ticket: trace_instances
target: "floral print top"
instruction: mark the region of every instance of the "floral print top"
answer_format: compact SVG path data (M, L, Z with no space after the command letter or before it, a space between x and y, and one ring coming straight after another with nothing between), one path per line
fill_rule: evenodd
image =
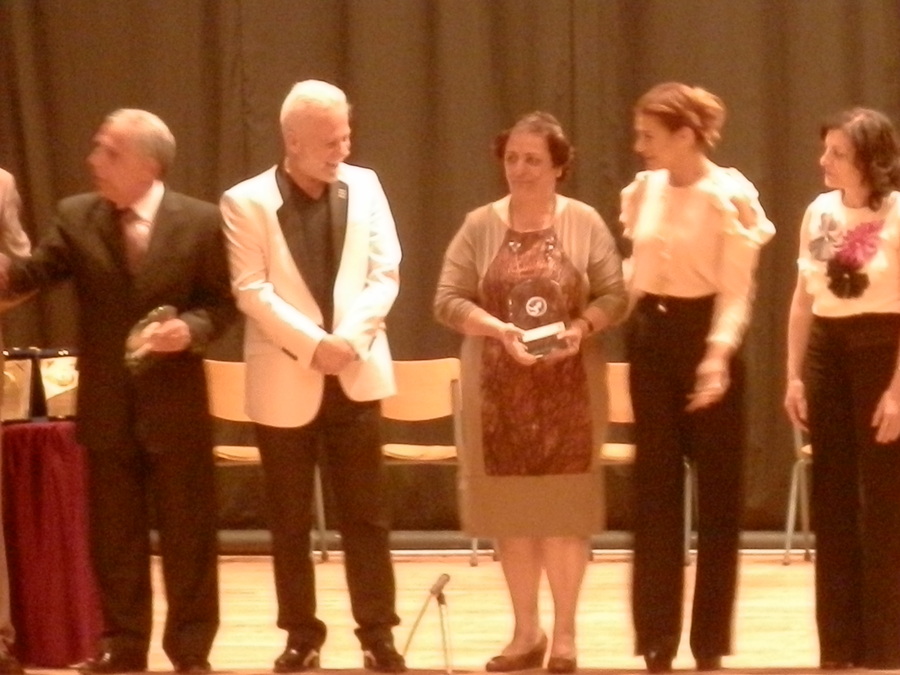
M878 212L867 208L849 208L843 204L840 191L833 191L818 196L807 209L802 224L798 268L805 281L806 289L813 297L813 313L818 316L839 317L867 313L900 313L900 192L892 192L884 200Z

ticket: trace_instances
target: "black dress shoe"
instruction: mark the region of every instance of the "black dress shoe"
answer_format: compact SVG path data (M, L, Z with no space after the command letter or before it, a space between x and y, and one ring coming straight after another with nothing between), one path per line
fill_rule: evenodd
M697 671L705 672L721 670L722 667L721 656L700 656L696 657L696 667Z
M211 667L208 661L202 658L188 657L189 658L179 659L173 663L174 671L181 674L200 675L206 675L211 673Z
M0 675L20 675L24 673L24 670L20 662L5 649L0 651Z
M308 645L300 645L295 647L288 646L280 656L275 661L273 669L274 673L298 673L320 668L320 656L319 647Z
M363 667L368 670L377 672L392 673L402 673L406 672L407 668L404 657L397 651L392 641L388 639L381 639L363 647Z
M104 651L91 658L77 665L76 669L80 672L86 674L108 675L120 673L132 673L143 672L147 670L147 659L146 654L128 652Z
M643 655L648 673L668 673L672 671L673 656L668 653L656 650L650 650Z
M510 672L538 668L542 666L547 647L547 637L543 635L536 645L529 651L517 654L507 655L500 654L491 658L487 663L485 669L488 672Z

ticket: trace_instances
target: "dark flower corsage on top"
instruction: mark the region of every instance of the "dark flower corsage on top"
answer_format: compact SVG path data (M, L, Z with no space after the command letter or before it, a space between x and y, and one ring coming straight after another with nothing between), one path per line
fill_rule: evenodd
M869 285L869 276L860 270L877 254L879 236L884 224L884 220L864 222L849 230L843 232L839 223L829 214L822 214L820 236L811 240L809 246L813 258L826 263L826 274L829 280L828 287L838 298L858 298Z

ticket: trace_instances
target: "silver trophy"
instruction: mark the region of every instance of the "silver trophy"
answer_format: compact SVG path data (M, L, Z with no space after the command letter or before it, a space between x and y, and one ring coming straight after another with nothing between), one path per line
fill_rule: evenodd
M568 316L565 298L559 284L555 281L545 278L535 278L523 281L515 285L510 292L508 299L509 320L524 331L522 342L529 353L536 356L543 356L558 348L565 348L565 341L557 336L565 329Z
M170 305L163 305L153 309L134 325L127 336L125 344L125 366L134 374L139 374L148 368L160 356L150 349L147 328L155 323L161 323L176 318L178 314L176 308Z

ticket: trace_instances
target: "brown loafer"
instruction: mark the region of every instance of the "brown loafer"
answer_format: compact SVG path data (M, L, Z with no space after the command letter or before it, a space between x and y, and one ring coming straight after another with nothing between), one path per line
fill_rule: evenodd
M551 656L548 660L546 669L548 673L563 675L574 673L577 671L577 660L573 657L569 657Z
M495 656L488 661L485 667L486 672L508 672L539 668L542 666L547 647L547 636L543 636L532 649L526 652L512 655L499 655Z

